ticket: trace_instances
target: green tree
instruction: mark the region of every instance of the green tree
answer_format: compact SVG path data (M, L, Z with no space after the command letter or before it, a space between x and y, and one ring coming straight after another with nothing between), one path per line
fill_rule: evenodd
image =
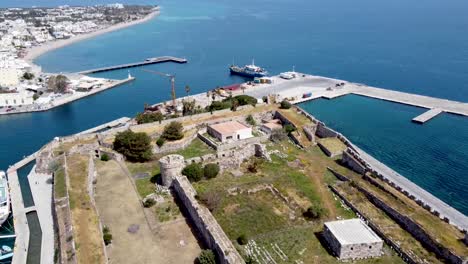
M322 206L319 202L314 202L303 214L303 215L305 218L310 220L317 219L321 218L325 213L325 211Z
M200 163L192 163L188 165L182 170L182 174L186 176L191 182L195 182L199 181L203 178L204 174L204 171Z
M284 127L284 131L288 134L289 134L296 130L296 129L293 125L289 124L286 124Z
M135 119L136 119L137 123L140 124L156 122L162 123L160 122L164 119L164 115L160 112L148 112L146 113L138 113Z
M69 80L66 76L60 74L56 76L50 76L47 84L49 89L56 93L64 93L67 89L68 85L70 81Z
M200 264L216 264L216 258L212 250L208 249L206 250L202 250L202 251L198 257L197 259L197 263Z
M162 137L167 140L172 141L178 140L182 139L184 135L183 132L183 127L181 123L176 121L174 121L167 125L166 125L162 134Z
M210 163L205 165L203 171L204 169L204 177L208 179L210 179L214 178L219 174L220 168L218 164L214 163Z
M32 80L34 78L34 74L29 72L25 72L23 75L23 78L27 80Z
M256 121L255 120L251 114L249 114L246 119L246 122L251 125L254 126L256 125Z
M165 139L161 137L156 141L156 145L157 143L158 147L162 147L164 145L165 141Z
M141 162L145 161L150 160L152 156L151 144L151 139L147 134L143 132L135 133L130 130L126 130L128 131L121 132L116 135L113 145L113 149L118 152L124 155L128 160L133 161Z
M280 108L283 109L290 109L292 106L292 104L288 101L285 99L280 103Z
M183 105L183 116L190 115L194 114L195 110L195 100L184 100L182 101Z
M237 239L237 243L238 241L239 245L246 245L248 243L248 239L246 235L244 234L240 235Z

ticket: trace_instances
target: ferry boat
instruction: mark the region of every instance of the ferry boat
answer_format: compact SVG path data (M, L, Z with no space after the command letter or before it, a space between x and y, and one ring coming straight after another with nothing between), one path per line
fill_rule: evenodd
M10 199L9 192L6 175L4 171L0 171L0 226L8 219L10 212Z
M240 67L236 65L232 65L229 67L230 69L231 74L234 74L246 77L254 78L257 77L263 77L268 75L268 72L264 69L255 65L253 60L252 64L243 66L245 67Z

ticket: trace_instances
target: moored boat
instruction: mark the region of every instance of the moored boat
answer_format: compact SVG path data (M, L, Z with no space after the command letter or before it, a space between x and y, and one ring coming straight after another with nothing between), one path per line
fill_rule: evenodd
M264 69L255 65L253 60L252 64L241 67L236 65L232 65L229 67L230 69L231 74L234 74L246 77L252 78L259 77L263 77L268 75L268 72Z
M8 185L6 175L4 171L0 171L0 226L8 219L10 212L10 199Z

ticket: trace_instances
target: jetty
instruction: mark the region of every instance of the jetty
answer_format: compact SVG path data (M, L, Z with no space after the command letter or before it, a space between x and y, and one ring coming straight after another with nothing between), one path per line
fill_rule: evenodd
M413 122L422 124L426 122L444 111L438 108L434 108L430 110L425 112L422 114L412 119Z
M254 97L259 98L270 95L275 95L277 101L282 100L286 98L295 104L320 98L323 98L331 100L345 95L352 94L382 100L413 106L428 109L424 113L412 119L413 122L422 124L442 113L451 113L468 117L468 103L459 102L450 100L385 89L349 82L342 80L330 78L299 73L296 73L295 79L285 80L278 76L267 77L271 80L271 84L256 84L253 86L246 85L245 93ZM305 93L309 95L304 97Z
M172 62L176 63L183 64L188 62L188 60L184 58L180 58L171 56L163 56L161 57L149 58L144 61L137 62L124 64L105 67L88 70L79 72L77 73L83 75L102 72L117 70L122 69L135 67L162 63L168 62Z

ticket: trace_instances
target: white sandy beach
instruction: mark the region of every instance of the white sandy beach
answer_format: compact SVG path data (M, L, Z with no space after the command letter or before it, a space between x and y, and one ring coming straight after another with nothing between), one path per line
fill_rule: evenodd
M144 23L152 19L156 16L159 15L160 11L156 10L145 17L139 20L128 22L121 23L89 33L83 34L78 35L68 39L58 40L44 43L43 45L33 47L28 49L25 57L23 58L30 64L34 65L33 60L43 54L51 51L57 49L70 45L74 43L88 39L107 33L129 27L139 24Z

